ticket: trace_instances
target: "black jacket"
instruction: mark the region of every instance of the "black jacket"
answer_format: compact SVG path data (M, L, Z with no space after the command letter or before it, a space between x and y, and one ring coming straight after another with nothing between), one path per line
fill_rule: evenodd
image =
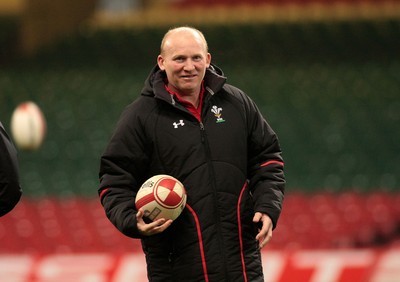
M263 277L260 252L255 238L258 228L251 222L255 211L266 213L272 218L275 228L281 211L285 181L280 148L277 137L260 113L253 101L239 89L225 83L226 79L217 67L213 66L206 70L204 103L200 122L184 107L173 99L164 87L165 73L155 67L146 81L140 97L126 108L121 117L109 144L101 158L99 193L108 218L124 235L141 239L148 267L148 277L150 281L246 281L264 281ZM169 174L180 180L186 188L188 195L186 208L167 230L161 234L142 238L136 229L135 206L134 201L137 190L146 179L157 174Z
M20 199L22 192L19 181L19 172L17 156L17 152L11 140L0 122L0 217L6 214L13 209Z

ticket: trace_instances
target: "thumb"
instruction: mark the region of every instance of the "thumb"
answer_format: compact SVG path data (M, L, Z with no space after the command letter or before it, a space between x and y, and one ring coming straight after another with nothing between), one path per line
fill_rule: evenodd
M254 224L255 223L261 222L260 221L262 217L262 214L260 212L256 212L254 215L253 220Z
M143 214L144 214L142 210L140 208L136 214L136 218L138 221L142 219L143 218Z

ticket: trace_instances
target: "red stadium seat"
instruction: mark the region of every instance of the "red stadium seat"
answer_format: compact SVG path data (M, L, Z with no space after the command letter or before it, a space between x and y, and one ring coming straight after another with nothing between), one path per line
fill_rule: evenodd
M369 247L386 243L400 244L399 234L400 220L400 194L393 194L382 192L363 194L352 191L338 194L323 192L310 194L302 193L288 193L284 201L284 207L272 240L267 248L283 250L344 248L355 247ZM82 252L115 252L120 253L141 251L140 241L129 238L121 234L110 222L106 217L104 210L97 198L53 198L49 197L40 199L23 199L13 211L0 219L0 253L59 253Z

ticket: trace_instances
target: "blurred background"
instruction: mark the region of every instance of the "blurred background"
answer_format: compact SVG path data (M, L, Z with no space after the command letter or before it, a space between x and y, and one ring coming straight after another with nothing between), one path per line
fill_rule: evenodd
M0 119L8 131L13 110L22 102L34 101L42 110L47 122L47 136L41 147L34 151L19 151L23 198L13 211L0 219L0 281L146 281L144 264L139 243L118 233L106 218L97 196L99 159L112 133L115 124L123 108L137 97L149 72L156 61L162 36L171 26L191 25L203 31L208 41L213 62L222 68L230 83L242 89L257 102L264 115L279 136L284 155L287 187L283 213L271 244L263 251L266 281L397 281L400 272L400 0L147 0L0 0Z

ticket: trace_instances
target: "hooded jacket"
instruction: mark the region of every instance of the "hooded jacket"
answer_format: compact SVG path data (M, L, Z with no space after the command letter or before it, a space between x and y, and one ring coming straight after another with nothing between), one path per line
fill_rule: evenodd
M258 229L252 221L255 211L269 214L275 228L281 211L285 184L280 146L276 135L259 111L256 105L243 91L227 83L220 69L212 64L206 71L204 82L205 91L200 122L165 89L165 74L156 66L147 79L140 96L123 111L114 133L101 159L99 194L108 218L126 236L141 239L146 258L149 281L264 281L259 246L255 239ZM136 226L135 196L142 183L152 176L159 174L168 174L180 180L187 190L187 204L180 216L163 233L146 237L141 236Z

